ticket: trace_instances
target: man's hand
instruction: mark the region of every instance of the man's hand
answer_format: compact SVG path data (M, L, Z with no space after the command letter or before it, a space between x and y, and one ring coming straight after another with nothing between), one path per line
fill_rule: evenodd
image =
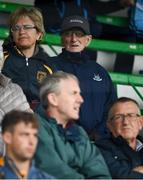
M143 173L143 166L137 166L137 167L132 170L138 172L140 173Z

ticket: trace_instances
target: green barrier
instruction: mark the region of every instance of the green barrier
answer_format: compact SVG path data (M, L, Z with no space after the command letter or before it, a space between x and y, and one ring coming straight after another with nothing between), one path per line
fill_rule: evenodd
M104 40L96 39L92 41L89 47L93 49L101 50L102 52L102 50L106 51L117 52L125 53L134 54L143 55L143 44L131 43L124 42L114 41Z
M9 35L9 30L5 28L0 28L0 39L4 39L8 37L7 36Z
M107 40L93 39L89 46L87 47L89 48L97 50L106 51L114 52L118 53L117 52L133 54L143 55L143 44L131 43L124 42L112 41ZM48 34L48 32L44 37L42 41L43 44L53 45L60 45L60 36L52 34ZM4 28L0 28L0 39L5 39L8 35L8 29Z
M106 16L108 15L104 16L106 15L103 16L99 15L101 16L97 15L96 20L99 22L106 24L108 24L121 27L127 27L129 23L129 21L127 17L112 16Z
M131 43L115 41L103 40L97 39L93 39L89 46L87 47L89 48L97 50L106 51L114 52L118 53L116 52L124 53L143 55L143 44ZM60 37L57 35L50 34L46 34L44 38L43 39L42 43L47 44L53 45L52 44L56 45L60 45Z
M110 71L109 75L110 73L111 78L114 83L114 84L118 85L116 84L126 85L130 85L135 91L140 98L142 100L143 100L143 96L139 91L137 88L137 86L139 87L143 87L143 76L139 75L131 75L127 74L115 73L112 72L112 74Z
M18 7L29 6L31 5L26 5L15 3L11 3L7 2L9 3L5 2L0 2L0 11L7 12L11 12L18 8Z
M141 87L143 87L143 76L141 75L132 75L128 74L114 73L110 73L111 77L115 84L130 85L135 85Z

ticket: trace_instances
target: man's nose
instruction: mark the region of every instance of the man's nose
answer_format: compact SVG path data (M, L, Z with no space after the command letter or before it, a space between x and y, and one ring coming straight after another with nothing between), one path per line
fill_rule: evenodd
M84 101L83 97L80 95L79 94L78 99L78 100L81 105Z
M73 32L71 36L71 38L74 42L75 41L77 40L77 36L76 33Z
M129 117L125 115L124 117L123 115L123 120L122 120L124 124L128 124L129 120L130 121Z
M34 136L30 136L29 139L29 143L33 145L39 140L36 139L38 138Z
M21 33L25 32L25 30L23 26L21 26L20 30L19 28L19 33Z

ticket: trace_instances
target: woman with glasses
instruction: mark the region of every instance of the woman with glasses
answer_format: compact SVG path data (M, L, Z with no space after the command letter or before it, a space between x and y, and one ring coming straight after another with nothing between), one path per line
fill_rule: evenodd
M48 59L48 55L44 51L39 45L39 43L43 36L45 32L43 22L43 18L41 12L37 9L33 7L29 8L22 7L17 9L10 15L9 22L9 36L8 41L6 40L3 45L4 50L5 60L4 66L2 71L6 76L10 77L13 81L21 86L28 100L32 107L39 102L39 83L45 78L47 74L53 74L53 68L49 64Z
M143 179L143 143L142 138L139 134L143 124L143 119L141 115L140 110L138 103L134 100L130 98L124 97L117 99L113 104L112 104L108 114L107 126L112 135L110 138L101 140L96 142L97 147L98 146L102 153L109 168L109 170L113 179L125 179L130 178L135 179L140 178L138 179Z

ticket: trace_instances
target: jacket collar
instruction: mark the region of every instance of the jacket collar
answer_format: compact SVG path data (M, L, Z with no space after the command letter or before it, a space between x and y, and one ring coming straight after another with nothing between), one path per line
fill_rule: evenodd
M8 40L5 40L3 44L4 52L6 55L10 53L9 52L13 53L15 54L16 52L16 55L25 57L25 56L18 48L12 40L11 42L8 38ZM36 57L38 59L43 61L43 59L46 63L48 57L49 57L48 55L44 50L39 44L36 44L35 51L34 50L34 55L31 57Z
M48 121L50 121L50 123L55 124L56 128L57 128L60 135L64 137L65 141L72 141L70 142L80 141L80 133L78 125L75 124L74 121L70 121L67 125L66 128L62 128L64 127L60 124L57 124L57 121L53 118L50 117L49 119L48 117Z
M62 59L69 62L78 63L76 64L80 63L78 64L86 62L88 59L89 61L89 59L88 55L87 55L85 50L84 50L80 52L71 52L67 51L64 47L62 50L61 56L64 58Z
M115 142L117 145L122 146L129 146L130 147L125 139L124 139L120 136L116 137L116 138L113 136L111 137L114 143ZM136 151L140 151L143 147L143 141L142 143L141 139L139 135L137 138L137 144Z

